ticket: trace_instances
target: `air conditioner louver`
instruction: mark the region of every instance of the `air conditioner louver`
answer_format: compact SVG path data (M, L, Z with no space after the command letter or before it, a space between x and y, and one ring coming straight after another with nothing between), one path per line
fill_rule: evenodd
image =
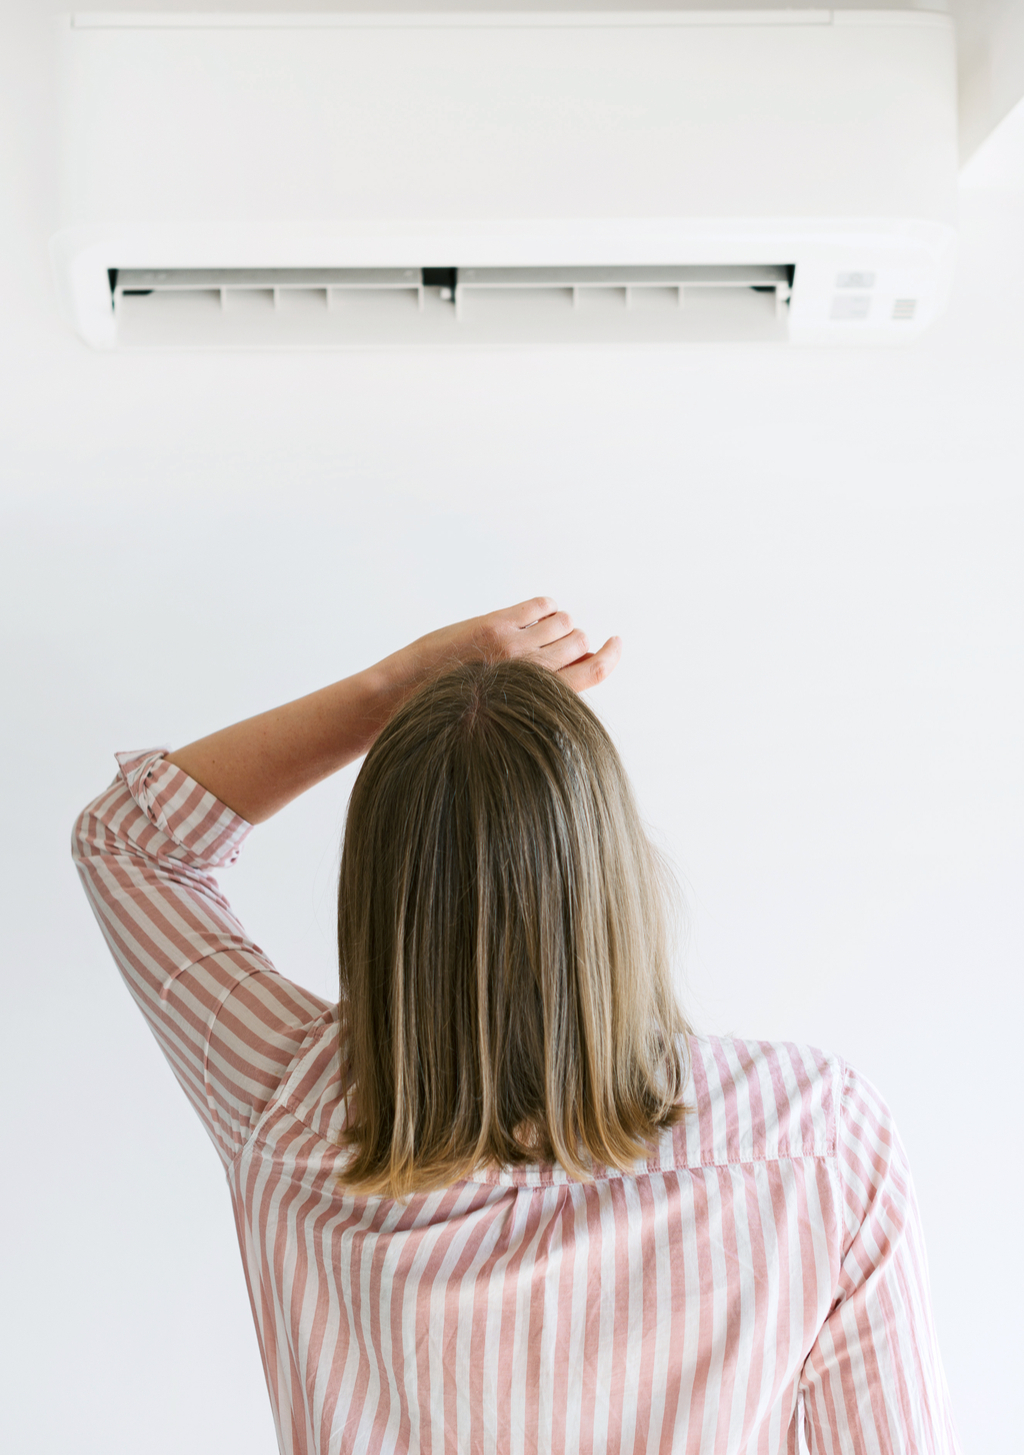
M792 265L742 266L413 269L116 269L110 275L112 302L122 342L146 345L185 343L226 347L251 344L305 346L390 342L454 344L556 338L581 341L784 339L786 313L795 271Z

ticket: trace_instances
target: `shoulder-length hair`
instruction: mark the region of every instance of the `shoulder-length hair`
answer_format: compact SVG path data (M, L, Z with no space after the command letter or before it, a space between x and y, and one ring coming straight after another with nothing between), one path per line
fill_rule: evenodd
M340 1038L351 1086L345 1144L355 1151L339 1177L346 1190L398 1198L447 1186L484 1166L558 1162L570 1176L586 1180L599 1165L631 1171L660 1131L683 1117L690 1029L675 998L669 960L671 875L645 834L620 757L598 718L556 674L527 660L462 662L425 685L396 712L370 749L350 795L339 880Z

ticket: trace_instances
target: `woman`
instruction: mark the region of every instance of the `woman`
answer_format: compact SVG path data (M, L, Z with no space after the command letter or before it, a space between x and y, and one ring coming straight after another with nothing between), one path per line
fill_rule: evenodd
M119 776L77 819L73 855L118 967L224 1162L282 1452L791 1452L958 1451L930 1310L925 1255L907 1160L887 1106L871 1085L837 1057L803 1045L692 1035L675 1001L666 949L664 886L611 740L576 694L602 680L619 660L617 637L593 653L569 617L544 597L433 633L356 676L171 753L118 754ZM249 828L368 749L350 800L339 883L340 1003L332 1006L279 975L232 915L211 871L235 860Z

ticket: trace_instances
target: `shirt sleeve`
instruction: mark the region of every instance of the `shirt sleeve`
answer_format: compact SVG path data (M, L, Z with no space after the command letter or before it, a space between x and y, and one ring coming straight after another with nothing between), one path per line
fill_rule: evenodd
M889 1108L873 1086L851 1068L846 1068L838 1132L838 1156L844 1223L839 1279L831 1309L805 1362L801 1382L810 1455L961 1455L932 1316L926 1253L910 1166Z
M72 854L92 908L117 965L182 1088L200 1116L225 1165L234 1158L274 1096L312 1029L332 1015L330 1004L281 976L234 916L211 871L236 860L251 826L163 756L165 748L141 753L117 753L119 773L111 785L80 813L73 829Z

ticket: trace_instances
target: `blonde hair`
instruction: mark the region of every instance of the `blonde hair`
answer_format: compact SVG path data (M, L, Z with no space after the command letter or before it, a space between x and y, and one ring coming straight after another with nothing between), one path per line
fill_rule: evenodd
M342 1047L352 1088L345 1141L355 1152L339 1178L347 1190L398 1198L447 1186L481 1167L557 1161L573 1177L587 1179L598 1165L630 1171L659 1131L683 1117L690 1029L675 999L669 962L671 877L645 834L623 766L605 728L572 689L546 668L520 660L462 662L423 687L394 714L369 751L350 796L339 881L338 920Z

